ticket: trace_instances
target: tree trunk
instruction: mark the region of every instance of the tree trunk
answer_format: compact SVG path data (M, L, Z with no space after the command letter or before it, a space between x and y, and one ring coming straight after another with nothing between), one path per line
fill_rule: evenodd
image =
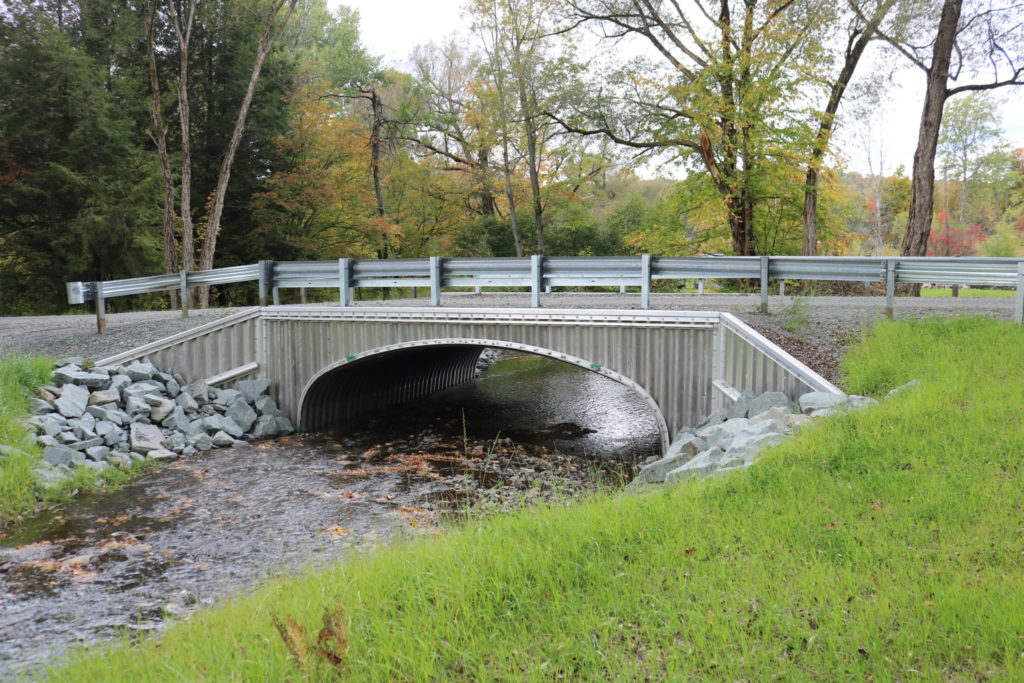
M511 170L509 160L507 137L503 136L503 171L505 186L505 190L509 207L509 216L516 254L517 257L523 257L523 250L521 237L518 226L518 220L516 210L516 202L511 179Z
M480 181L481 185L480 194L480 211L482 215L493 217L497 214L497 203L492 189L490 175L491 170L490 163L490 154L488 149L481 149L478 154L478 166L480 173Z
M293 13L298 0L288 0L288 7L281 22L275 25L276 18L286 0L275 0L270 7L264 23L258 44L256 57L245 93L242 100L228 147L222 160L207 222L200 263L202 269L213 269L217 238L232 166L245 129L248 114L265 59ZM199 294L199 307L207 308L209 300L209 287L201 287Z
M901 247L901 256L926 256L932 221L934 182L934 162L945 100L948 94L947 89L950 62L963 0L945 0L934 45L932 61L927 73L927 87L913 167L911 202L906 232ZM913 287L915 294L920 292L920 287Z
M178 257L175 233L175 194L174 181L171 171L164 123L162 119L160 89L155 53L154 28L156 9L155 4L150 4L145 19L147 34L147 54L152 100L150 112L154 139L156 143L164 187L163 222L162 238L164 255L165 271L171 273L178 271ZM171 310L178 307L178 291L171 289L169 293Z
M520 99L520 106L525 115L524 121L526 137L528 170L530 182L533 212L537 241L537 254L541 255L545 253L543 210L539 180L538 155L538 134L535 115L536 109L535 102L528 96L522 78L520 77L519 95Z

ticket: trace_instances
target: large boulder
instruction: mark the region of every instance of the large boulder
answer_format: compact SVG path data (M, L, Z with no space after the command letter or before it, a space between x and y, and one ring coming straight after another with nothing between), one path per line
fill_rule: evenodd
M158 371L151 363L144 361L135 361L124 368L125 372L133 382L137 382L145 380L151 380Z
M780 408L784 409L788 412L795 412L795 407L792 400L785 393L779 392L767 392L752 399L749 404L748 411L748 416L752 417L764 412L773 408Z
M242 430L243 433L249 431L257 419L257 414L246 402L240 395L228 408L226 412L226 416L236 423Z
M253 439L264 439L271 438L278 435L279 431L277 420L274 416L265 415L258 418L252 430L251 435Z
M743 390L737 400L726 410L725 420L730 420L738 418L742 418L747 417L750 404L754 397L750 390Z
M75 462L76 456L80 456L79 452L65 446L52 446L45 448L43 456L43 460L50 465L54 466L63 465L67 466L71 465Z
M160 430L156 425L148 425L137 423L132 423L130 430L130 442L132 451L144 454L162 448L163 435Z
M253 380L242 380L238 382L237 387L247 402L254 403L258 398L269 390L270 382L268 379L257 379Z
M254 403L255 408L260 415L267 415L278 416L282 414L276 403L272 397L264 395L257 398Z
M848 403L848 397L844 394L836 394L829 392L809 392L800 396L799 401L800 411L805 414L810 414L816 411L827 409L838 409L844 406Z

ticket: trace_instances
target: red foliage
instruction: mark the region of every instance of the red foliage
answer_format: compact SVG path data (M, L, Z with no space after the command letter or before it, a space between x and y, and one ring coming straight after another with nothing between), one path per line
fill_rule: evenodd
M982 227L975 224L963 230L954 226L941 224L932 231L929 241L928 256L965 256L974 254L976 247L987 239Z

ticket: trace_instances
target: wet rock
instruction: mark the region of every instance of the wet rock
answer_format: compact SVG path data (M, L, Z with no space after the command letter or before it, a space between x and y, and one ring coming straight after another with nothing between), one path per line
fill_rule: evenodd
M105 405L119 402L121 398L119 389L108 388L108 389L92 392L89 397L88 402L88 406Z
M219 447L224 447L233 446L235 439L223 431L217 431L212 438L213 445Z
M43 460L50 465L54 466L63 465L67 466L72 464L79 453L72 449L65 446L54 446L44 449Z
M162 444L163 436L158 427L154 425L144 425L137 423L133 423L130 429L130 442L132 450L144 454L162 448Z
M255 408L260 415L269 415L276 416L281 415L281 412L273 398L264 394L255 399L254 404Z
M125 367L125 372L132 381L136 382L146 380L151 380L157 372L156 368L149 362L141 361L136 361Z
M252 431L252 438L258 440L271 438L277 435L279 430L276 418L265 414L257 419Z
M166 461L177 459L177 455L174 452L161 448L151 450L146 453L147 460Z
M843 394L835 394L828 392L809 392L800 396L799 401L800 411L805 414L810 414L816 411L824 409L838 408L844 406L848 400L847 396Z
M237 383L237 388L247 402L252 403L256 402L258 398L269 390L270 382L268 379L256 379L254 380L242 380Z
M90 393L88 389L71 384L67 384L62 387L61 397L56 401L57 410L63 415L70 418L81 417L86 410Z
M240 392L237 399L227 408L226 417L230 419L240 427L243 433L249 431L252 426L258 417L256 412L241 398ZM240 433L234 436L241 436Z

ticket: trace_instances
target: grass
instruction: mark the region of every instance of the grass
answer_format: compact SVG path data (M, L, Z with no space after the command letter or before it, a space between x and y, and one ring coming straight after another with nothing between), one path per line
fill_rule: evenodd
M37 483L33 470L41 460L42 450L29 431L19 420L28 414L28 400L32 397L34 388L49 382L53 359L41 357L9 356L0 359L0 444L16 449L16 453L0 458L0 530L18 518L37 509L39 505L59 502L68 499L75 491L116 485L136 475L136 470L121 471L113 468L100 475L93 471L81 468L71 477L54 487L42 487Z
M703 483L661 488L642 495L614 494L562 506L534 508L473 522L438 539L410 543L368 554L325 570L275 582L169 629L162 637L86 651L48 674L55 680L287 680L342 678L355 680L580 679L853 680L1024 678L1024 380L1024 328L990 319L882 322L845 360L845 383L851 391L879 396L915 377L921 384L863 412L824 419L766 454L752 469Z
M1013 298L1015 294L1014 290L1000 289L993 289L961 288L959 291L959 297L978 298ZM952 288L921 288L921 297L944 298L948 298L952 296Z

